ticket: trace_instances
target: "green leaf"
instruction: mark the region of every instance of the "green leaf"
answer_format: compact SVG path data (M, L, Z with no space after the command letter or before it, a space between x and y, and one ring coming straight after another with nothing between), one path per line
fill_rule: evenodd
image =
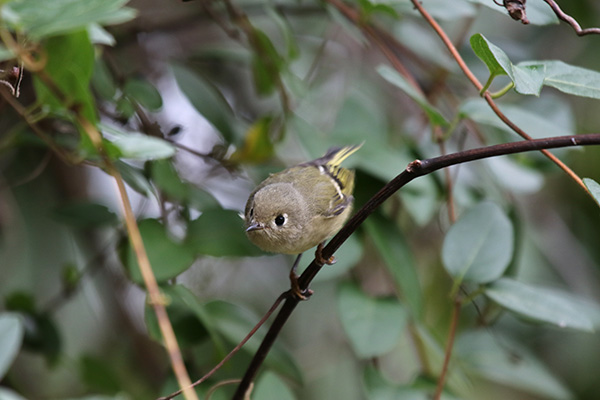
M519 66L526 67L537 64L544 66L544 84L555 88L565 93L588 98L600 99L600 72L570 65L563 62L550 60L551 61L534 61L519 63Z
M163 106L162 97L156 87L146 80L132 78L126 81L123 90L126 95L130 96L139 104L143 107L151 111L158 111Z
M108 394L115 394L121 390L121 384L119 378L112 365L98 358L89 355L85 355L80 358L79 365L79 372L82 381L91 391Z
M503 50L491 43L482 34L475 34L470 39L472 48L477 55L487 65L492 77L499 75L507 74L514 83L516 92L523 94L539 96L543 85L553 87L565 93L588 98L600 99L600 72L595 71L567 64L561 61L554 60L544 61L529 61L513 64Z
M229 142L233 141L235 130L232 122L234 119L234 114L224 97L216 88L212 86L191 70L181 65L176 64L172 64L171 68L177 83L180 89L185 95L197 111Z
M422 300L421 285L418 279L412 254L400 230L388 219L384 218L377 214L373 214L363 225L369 238L373 241L389 272L393 278L402 298L406 301L416 319L421 315L423 306Z
M0 315L0 381L1 381L19 352L24 334L23 320L16 314L7 312L2 312Z
M34 82L38 102L50 106L54 111L61 112L74 106L81 107L81 113L90 123L96 123L97 119L95 103L90 90L90 83L94 66L94 50L86 31L80 31L65 35L52 37L45 42L44 49L47 55L47 60L44 70L69 104L64 104L42 80L35 76Z
M262 163L270 159L274 153L274 146L271 140L271 131L274 120L272 117L268 116L260 118L250 126L244 136L244 142L242 146L232 154L230 160L234 162L249 163Z
M341 285L338 295L338 306L342 325L356 354L363 359L382 355L391 350L397 343L406 326L407 318L407 313L397 300L390 298L370 298L355 285L349 283Z
M598 205L599 207L600 205L600 184L599 184L595 181L589 178L583 178L583 181L592 196Z
M589 332L594 331L593 315L589 315L581 305L581 301L575 299L566 293L552 289L534 286L523 283L507 278L503 278L487 286L485 290L485 295L504 308L530 320L552 324L562 328L569 328Z
M125 22L134 18L136 14L136 10L122 6L129 0L54 0L50 1L42 0L32 0L22 1L14 0L6 3L2 8L1 16L4 22L17 31L25 33L33 39L37 39L82 30L87 26L93 23L104 25L117 24Z
M572 399L573 395L569 391L539 360L524 347L513 342L507 337L492 335L487 330L465 332L458 337L455 346L456 355L461 361L461 366L471 374L482 377L494 382L540 396L540 398L561 400Z
M127 184L127 185L140 194L147 197L150 197L154 191L154 190L148 179L144 174L142 170L134 167L120 160L116 160L115 164L121 175Z
M250 242L244 232L244 224L238 213L234 211L218 209L204 211L201 216L189 223L187 236L185 240L185 244L188 249L195 254L207 255L219 257L226 256L257 256L265 254Z
M491 76L501 75L505 75L512 65L507 55L499 48L491 43L481 34L478 33L471 36L470 41L471 46L476 55L485 63L489 70Z
M442 260L447 271L455 280L455 285L459 284L464 280L479 283L486 283L499 278L507 268L513 256L514 236L512 224L505 214L496 204L489 202L482 202L464 213L457 222L453 225L445 236L442 252Z
M267 371L261 375L256 384L252 392L252 400L295 400L296 398L292 392L282 379L272 372Z
M145 248L157 282L163 282L173 278L189 268L195 259L194 255L187 247L180 243L175 242L170 236L163 225L155 219L146 219L138 222L138 224ZM139 284L144 283L133 248L129 245L126 260L130 276L133 281Z
M205 310L210 317L214 328L231 342L237 344L247 335L258 321L261 318L246 308L230 303L222 301L213 301L205 304ZM302 376L298 366L290 354L276 343L266 358L265 365L271 369L292 379L297 382L302 382ZM265 330L259 330L254 335L241 349L247 353L254 355L263 339L265 334Z
M202 189L182 180L178 174L171 160L166 160L162 159L150 163L150 173L154 184L166 195L168 200L172 200L184 202L198 209L202 210L219 207L219 205L215 198L209 193Z
M473 49L476 54L488 67L492 78L499 75L508 75L515 85L515 90L522 94L539 96L544 81L545 73L545 67L542 63L534 62L527 64L514 65L510 60L503 50L491 43L482 35L478 33L471 37L470 42Z
M259 29L254 28L252 32L252 42L254 51L252 55L252 73L254 77L254 85L258 94L265 96L271 94L275 89L280 78L280 74L285 62L267 35Z
M175 146L163 139L136 132L127 132L113 126L102 125L102 131L110 136L111 143L118 149L120 157L125 159L146 160L152 160L168 158L174 155L176 151Z
M118 221L117 216L108 207L96 203L84 202L79 202L60 206L54 209L53 214L55 218L61 222L77 228L96 228L109 225L115 225Z
M433 125L442 126L447 126L448 122L438 110L428 102L426 98L411 85L410 85L408 81L395 70L386 65L381 65L377 67L377 72L386 80L402 90L420 106L426 114Z
M97 94L102 98L106 100L112 100L116 94L117 88L113 78L105 62L99 57L95 62L94 67L93 74L91 78L91 82L92 86Z

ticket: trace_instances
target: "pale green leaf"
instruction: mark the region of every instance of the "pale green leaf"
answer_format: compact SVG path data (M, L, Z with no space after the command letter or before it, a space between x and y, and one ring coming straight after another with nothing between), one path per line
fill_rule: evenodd
M110 25L125 22L134 18L136 14L135 9L124 7L128 0L41 0L14 0L6 3L2 8L1 18L13 29L26 33L31 37L36 39L85 29L90 24Z
M0 314L0 381L7 372L19 351L22 343L24 332L23 322L17 314L5 312Z
M421 107L428 117L433 125L446 126L449 124L448 123L442 114L433 106L429 103L422 93L418 91L403 77L395 70L386 65L381 65L377 67L377 72L386 80L402 90L410 97Z
M588 315L585 308L581 307L581 302L574 300L572 296L554 289L547 288L530 285L507 278L503 278L491 284L485 290L485 295L503 307L521 316L534 321L552 324L562 328L569 328L589 332L594 331L594 315Z
M373 298L368 296L353 284L345 284L340 287L338 298L338 306L342 325L356 354L362 358L368 358L384 354L392 349L397 343L405 327L407 320L407 313L397 300L390 298Z
M455 280L456 285L464 280L479 283L486 283L499 278L507 268L513 256L514 236L512 224L500 207L490 202L483 202L466 211L449 230L444 240L442 252L442 260L447 271Z
M583 178L583 181L586 186L590 192L597 204L600 206L600 184L599 184L595 181L589 178Z

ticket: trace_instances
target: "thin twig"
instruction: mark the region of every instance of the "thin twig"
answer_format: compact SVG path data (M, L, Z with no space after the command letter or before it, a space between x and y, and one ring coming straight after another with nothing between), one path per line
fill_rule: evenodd
M438 378L436 389L434 396L434 400L440 400L443 390L446 378L454 344L455 337L458 324L458 321L462 304L460 300L457 297L454 302L453 312L446 345L444 359L441 372Z
M572 26L578 36L583 36L587 34L600 34L600 28L590 28L582 29L581 27L575 19L569 15L563 12L556 2L553 0L544 0L552 9L558 18L562 20Z
M238 345L233 349L212 369L202 377L193 383L190 388L197 386L205 381L219 369L234 355L240 350L243 346L256 332L266 321L270 317L280 304L286 297L290 297L291 291L286 291L278 297L271 307L254 327ZM182 389L170 394L170 395L158 398L157 400L170 400L182 393Z
M322 250L322 257L327 259L332 256L349 237L366 219L373 212L385 201L405 185L416 178L450 166L497 156L555 148L589 145L600 145L600 133L593 134L565 136L506 143L463 151L425 160L415 160L401 173L379 190L346 224L328 243ZM232 400L243 400L244 396L282 328L299 302L296 296L286 299L250 364ZM314 259L299 278L298 282L300 290L306 290L322 267L318 262Z

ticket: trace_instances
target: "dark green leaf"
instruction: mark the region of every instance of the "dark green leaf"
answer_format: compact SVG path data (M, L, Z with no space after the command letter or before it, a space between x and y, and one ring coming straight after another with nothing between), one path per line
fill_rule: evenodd
M214 209L203 212L201 216L189 224L187 236L185 242L186 247L195 254L207 255L219 257L224 256L253 256L264 255L264 253L251 243L244 233L244 224L237 212L228 210Z
M590 308L581 307L582 301L566 293L553 289L534 286L523 283L507 278L503 278L488 286L485 290L485 295L503 307L530 320L552 324L562 328L570 328L590 332L594 331L594 315L589 314Z
M180 89L186 96L195 108L215 129L219 131L227 141L232 141L234 137L235 129L232 122L234 118L233 112L222 94L215 88L189 69L181 65L173 64L171 68Z
M98 358L87 355L83 355L80 360L80 366L79 371L82 382L86 384L87 387L95 392L107 394L115 394L121 390L121 386L118 375L115 372L113 366Z
M413 258L405 239L400 231L390 220L375 214L368 218L363 225L369 238L372 240L395 282L396 286L399 290L401 297L405 299L415 317L420 316L422 311L422 300L421 285L418 279Z
M54 0L50 1L42 0L28 0L26 1L9 1L2 7L2 19L15 30L26 33L35 39L81 30L91 23L96 23L105 25L122 23L134 18L136 14L135 9L123 7L128 0Z
M471 36L470 41L471 46L476 55L485 63L489 70L490 75L494 76L507 74L507 71L510 70L511 63L506 54L499 48L491 43L481 34L478 33Z
M148 197L152 195L153 189L150 183L146 177L143 173L143 171L128 164L122 161L118 160L115 163L122 177L128 185L130 187L137 192L142 195Z
M180 178L171 161L172 160L158 160L150 163L150 171L154 184L166 195L168 200L180 201L187 203L196 208L202 210L218 207L218 203L213 196L204 190L184 181Z
M112 100L116 94L117 89L113 78L105 62L99 57L95 62L91 83L96 93L102 98L106 100Z
M126 95L130 96L139 104L143 107L151 111L157 111L163 106L162 98L156 87L146 80L138 79L128 79L125 84L123 90Z
M116 224L118 220L117 216L108 207L96 203L84 202L79 202L60 206L54 209L53 214L58 221L77 228L96 228Z
M280 74L284 64L284 61L267 35L262 31L255 28L252 33L254 51L252 59L252 70L254 79L255 87L258 93L262 95L270 95L275 89L280 79Z
M343 284L340 288L338 296L338 306L342 325L356 354L363 359L382 355L391 350L398 342L407 322L407 314L397 300L390 298L373 298L369 297L353 284Z
M465 212L455 224L450 228L444 240L442 252L442 260L447 271L455 280L455 285L459 284L464 280L479 283L486 283L499 278L508 266L513 256L514 236L512 224L503 211L496 204L489 202L483 202Z
M433 125L443 126L447 126L448 123L442 114L433 106L429 103L422 93L418 91L402 76L395 70L386 65L381 65L377 67L378 73L386 80L402 90L420 106L426 114Z
M80 31L65 35L52 37L45 42L44 49L47 55L47 61L44 68L45 72L60 91L62 96L66 97L67 104L63 104L60 98L40 79L36 75L34 80L38 102L51 106L54 111L60 112L75 107L79 107L83 116L91 123L95 123L97 119L95 103L90 90L90 83L94 66L94 50L86 31Z
M165 228L160 222L154 219L147 219L138 222L145 248L157 281L162 282L166 281L175 277L190 267L194 259L193 253L185 246L175 241L170 237ZM133 249L129 247L127 259L127 266L132 280L139 284L143 284L143 279Z
M589 178L583 178L583 181L592 196L598 205L599 207L600 205L600 184L599 184L595 181Z
M17 314L13 313L4 312L0 314L0 381L2 379L10 367L20 349L24 334L24 330L22 320Z

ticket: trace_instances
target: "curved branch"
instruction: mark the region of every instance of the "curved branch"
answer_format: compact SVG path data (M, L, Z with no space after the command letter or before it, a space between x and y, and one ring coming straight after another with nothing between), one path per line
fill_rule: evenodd
M416 178L447 167L472 161L504 155L547 149L588 145L600 145L600 133L594 134L564 136L507 143L468 150L424 160L416 160L410 163L405 170L379 190L347 223L329 242L322 250L322 257L326 259L332 256L338 249L365 220L374 211L385 201L405 185ZM287 299L275 319L250 364L243 378L234 395L233 400L243 400L245 395L258 372L276 338L300 300L294 296ZM308 289L309 285L323 266L313 260L298 280L300 290Z
M583 36L587 34L600 34L600 28L590 28L582 29L581 27L575 19L569 15L563 12L562 10L554 0L544 0L552 9L558 18L572 26L578 36Z

